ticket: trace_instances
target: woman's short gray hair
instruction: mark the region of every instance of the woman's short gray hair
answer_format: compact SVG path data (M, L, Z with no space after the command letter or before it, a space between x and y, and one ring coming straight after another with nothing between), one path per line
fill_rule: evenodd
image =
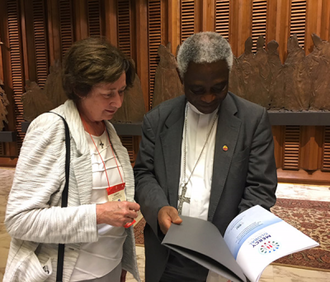
M233 63L233 54L230 45L226 39L219 34L215 32L200 32L192 35L185 40L180 47L177 56L178 69L182 80L188 68L189 62L200 63L210 63L215 62L221 60L226 60L229 69L230 71Z

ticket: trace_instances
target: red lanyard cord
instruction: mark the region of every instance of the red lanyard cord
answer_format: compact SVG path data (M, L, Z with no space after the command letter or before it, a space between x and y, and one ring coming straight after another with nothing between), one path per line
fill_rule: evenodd
M110 184L107 172L106 166L100 153L89 130L88 126L86 122L82 116L81 114L80 116L82 121L87 131L90 136L93 143L96 149L103 164L107 180L109 188L111 187ZM108 139L112 153L114 157L117 168L122 181L124 183L123 178L121 173L119 167L114 151L112 147L112 145L110 141L109 135L107 134Z

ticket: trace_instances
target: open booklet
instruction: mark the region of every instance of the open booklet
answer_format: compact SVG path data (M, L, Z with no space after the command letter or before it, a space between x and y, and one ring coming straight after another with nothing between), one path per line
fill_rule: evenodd
M314 247L318 246L318 243L270 212L258 205L245 211L234 218L227 228L223 238L215 226L210 222L195 218L181 216L183 221L180 225L172 224L162 242L163 245L198 263L212 271L232 281L247 281L246 277L253 282L258 281L264 269L272 262L286 255Z

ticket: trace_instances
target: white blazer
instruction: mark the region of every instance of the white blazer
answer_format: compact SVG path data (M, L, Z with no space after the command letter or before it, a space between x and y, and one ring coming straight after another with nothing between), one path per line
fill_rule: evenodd
M12 239L4 277L4 281L55 281L56 277L57 252L59 243L65 243L65 250L63 276L63 281L69 281L80 250L80 243L93 242L98 240L96 217L96 204L90 204L92 185L92 168L89 148L78 111L73 101L69 100L62 105L52 111L58 113L66 119L70 130L71 152L68 208L61 208L61 197L65 182L65 135L64 124L61 118L54 114L44 113L31 122L23 143L17 165L13 185L9 197L6 213L5 224ZM134 179L131 165L127 151L123 146L114 128L110 122L106 122L106 126L115 151L123 167L126 185L126 196L128 201L134 201ZM125 242L122 267L133 274L136 280L140 281L136 260L133 227L126 229L128 235Z

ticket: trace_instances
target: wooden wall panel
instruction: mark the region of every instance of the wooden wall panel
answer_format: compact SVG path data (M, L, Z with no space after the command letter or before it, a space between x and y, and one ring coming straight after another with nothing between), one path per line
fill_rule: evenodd
M72 43L76 41L76 37L74 32L73 17L74 19L73 12L73 1L71 0L59 0L59 13L58 11L59 19L60 43L61 43L60 48L61 46L61 58L63 57L65 53L69 48L72 44ZM81 38L83 35L80 34Z
M5 48L4 43L2 40L3 37L2 34L3 31L0 28L0 80L4 81L4 68L3 59L2 48ZM0 12L0 17L2 16Z
M320 33L320 37L324 40L330 41L329 40L329 36L330 28L329 30L330 18L329 16L330 12L330 1L326 0L323 0L322 3L321 14Z
M306 19L306 9L307 1L305 0L290 0L292 1L290 9L290 36L294 35L292 34L297 34L298 41L301 48L305 48L305 39Z
M87 18L88 9L87 6L87 1L89 0L75 0L71 2L72 7L71 9L72 13L74 10L75 23L74 27L75 33L75 40L80 40L88 37L89 25L88 27Z
M284 141L285 127L281 126L272 126L272 130L274 143L274 154L276 162L276 166L277 168L281 168L283 163L283 149Z
M21 147L24 136L21 129L21 124L23 120L23 109L21 99L24 89L25 82L23 61L22 54L21 22L19 1L11 1L7 0L5 4L7 20L7 36L5 44L9 49L5 55L7 62L7 66L8 75L4 82L5 84L5 91L8 96L8 99L10 103L9 109L14 117L12 120L10 115L10 119L9 130L16 128L17 134L17 144L11 144L9 155L18 155L18 149Z
M2 5L0 11L0 56L1 54L0 63L0 78L4 84L4 89L7 95L10 104L7 108L8 112L9 110L7 117L9 124L5 126L4 130L11 130L11 131L16 129L15 117L13 104L14 104L13 100L12 89L8 84L12 85L11 74L10 76L11 71L9 47L8 21L7 20L7 7L6 3L1 3ZM1 156L5 157L17 154L17 143L0 143L1 152ZM10 83L5 83L10 80Z
M252 33L253 47L252 49L255 53L257 49L257 41L260 36L262 36L266 41L266 33L267 5L267 0L254 0L252 4Z
M3 68L2 49L4 44L2 41L2 31L0 28L0 79L3 83L4 79ZM6 143L0 142L0 156L5 156L6 154ZM0 17L1 19L1 15L2 16L0 12ZM0 23L1 25L1 21Z
M307 171L315 171L321 168L320 165L322 160L320 158L320 152L322 148L320 145L322 144L323 127L317 126L309 127L311 126L301 126L301 141L300 146L301 150L300 163L300 168L301 168Z
M215 11L216 5L215 0L205 0L207 1L202 1L202 25L202 30L205 31L215 31L215 18L216 14Z
M88 31L88 35L91 36L97 36L104 35L104 17L103 10L104 12L103 2L100 0L87 0L87 16L88 22L87 20Z
M300 166L300 149L301 135L301 131L300 126L286 126L284 135L283 148L283 162L281 167L284 169L291 170L299 170Z
M117 46L117 1L104 1L104 12L105 32L105 36L111 44Z
M147 27L148 29L148 24L147 20L148 16L147 0L135 0L136 10L136 39L137 37L136 43L136 47L139 51L138 55L136 59L137 72L141 81L141 85L144 96L144 102L146 110L149 110L150 103L149 82L149 69L148 65L149 61L148 38L148 34Z
M181 43L181 31L180 33L181 27L181 23L180 19L181 17L180 10L181 12L180 5L180 0L173 0L168 2L168 41L170 44L172 54L176 55L176 52L178 47Z
M127 0L123 1L118 1L117 8L117 25L116 25L118 29L117 32L117 44L116 44L127 56L132 57L132 50L131 45L132 47L131 41L132 43L131 34L131 1Z
M2 36L1 35L1 29L0 32L0 80L2 81L4 80L3 73L3 69L2 54L2 50L3 42L1 40ZM0 142L0 156L5 156L6 154L6 143ZM1 13L0 16L1 18Z
M196 25L194 24L198 22L198 20L196 17L195 10L195 1L193 0L182 0L181 3L181 40L180 44L187 38L198 30L198 28L194 26Z
M54 64L56 60L60 60L62 56L61 43L60 29L59 18L59 8L58 1L56 0L47 0L47 23L48 29L47 27L48 35L49 57L49 64L52 65Z
M309 1L306 1L306 12L305 16L306 20L305 33L305 50L306 54L312 52L313 44L311 34L316 33L314 34L320 35L321 33L322 10L323 6L323 0L314 0L313 3Z
M23 42L23 46L27 46L28 48L24 53L28 60L28 64L25 63L25 75L26 79L29 79L37 82L40 87L43 88L47 78L49 71L48 47L47 40L47 30L46 13L47 9L45 1L41 0L33 0L31 5L25 5L25 11L27 15L31 12L31 17L26 17L26 29L21 31L25 35L22 41Z
M287 56L287 42L290 35L289 29L290 25L290 20L291 16L290 11L290 0L277 0L277 5L271 6L275 9L273 11L269 10L269 15L274 12L275 12L276 16L276 32L275 30L276 35L275 38L270 38L272 37L267 38L267 42L274 39L278 42L279 46L278 50L280 58L281 58L282 62L282 64Z
M233 50L233 54L238 57L244 52L245 48L245 43L246 39L252 35L252 8L253 0L238 0L236 1L230 1L230 17L235 20L230 21L230 26L229 41L231 45Z
M322 154L322 163L321 170L326 172L330 172L330 126L325 126L327 127L324 127L323 139Z
M224 38L229 39L229 28L230 24L229 23L231 18L230 16L229 9L230 5L229 4L230 0L217 0L215 4L215 30L216 32L221 34Z
M162 26L161 19L161 1L155 0L149 0L148 3L148 43L149 75L149 109L151 109L152 105L153 91L154 93L155 75L156 69L159 62L158 49L161 43Z

